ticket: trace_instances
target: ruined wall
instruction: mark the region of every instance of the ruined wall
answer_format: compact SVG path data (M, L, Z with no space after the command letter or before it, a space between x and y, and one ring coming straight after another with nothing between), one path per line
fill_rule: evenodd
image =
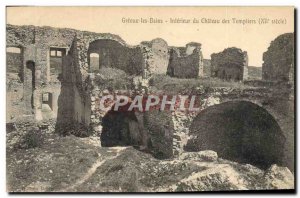
M57 99L60 93L60 84L59 80L53 81L49 78L50 74L50 47L56 47L68 49L73 41L75 34L75 30L64 29L60 29L48 27L20 26L7 25L7 47L18 47L22 48L22 63L21 72L24 77L24 90L23 94L24 102L24 109L28 112L25 114L34 114L37 120L52 118L55 118L57 114ZM50 93L53 105L49 105L53 109L44 109L43 104L42 97L44 93Z
M76 37L75 52L74 57L76 66L79 70L79 74L80 80L82 82L77 82L82 84L88 77L89 69L88 50L91 43L97 40L110 40L115 41L123 45L127 45L125 43L119 36L111 34L86 32L78 31L77 32Z
M217 77L221 79L230 80L240 81L241 80L246 80L248 77L248 57L247 52L243 51L242 50L238 48L232 47L233 48L228 48L219 53L213 53L211 56L211 72L212 77Z
M263 60L264 62L262 68L262 74L263 80L278 81L288 81L293 82L294 80L294 34L292 33L287 33L279 36L274 40L273 40L268 48L268 49L263 55Z
M13 121L19 117L24 113L23 90L24 86L23 81L23 70L22 72L23 64L22 60L23 56L22 53L18 53L6 51L6 56L6 94L7 99L6 102L6 121L9 122ZM19 48L13 48L13 50L17 49L22 50Z
M24 84L23 96L24 108L27 115L32 115L38 120L60 117L66 117L67 120L74 120L89 126L90 120L89 115L93 114L91 108L91 93L93 89L90 85L91 83L89 71L89 53L95 52L100 55L99 62L100 67L114 68L122 70L131 75L136 75L146 80L150 78L152 73L165 73L169 64L169 49L167 43L163 40L158 38L148 42L143 42L138 46L128 46L118 35L95 33L70 29L64 29L48 27L22 26L7 25L7 47L17 47L21 49L21 59L20 74L21 80ZM199 44L191 43L186 46L185 51L178 54L184 59L184 64L195 66L197 74L201 69L202 56ZM14 60L13 56L8 55L8 65ZM65 105L64 99L71 101ZM192 60L187 60L189 56ZM45 103L44 98L48 99ZM195 70L189 73L195 73ZM177 64L175 60L173 64ZM148 83L143 81L145 85Z
M95 98L101 98L102 91L109 87L104 88L106 84L105 80L101 82L103 86L99 88L99 85L93 83L93 78L96 76L101 79L101 77L106 77L110 78L110 75L104 74L102 69L115 69L124 71L126 73L117 79L126 79L125 75L137 75L144 76L146 63L142 49L138 46L129 46L118 36L110 34L104 34L88 32L78 32L74 44L74 50L72 57L74 64L76 80L76 86L74 89L75 96L74 111L74 118L75 120L88 126L94 131L98 131L99 126L99 122L103 116L99 117L98 112L95 108ZM99 53L99 70L95 73L89 73L89 58L90 60L89 53ZM111 79L106 81L110 84Z
M204 76L203 69L203 58L201 50L201 44L195 43L188 43L185 48L176 48L174 47L170 49L170 57L168 66L167 75L172 76L170 77L187 78L195 78L199 76L201 77Z
M95 123L95 110L93 106L94 102L94 92L97 92L97 86L93 87L92 85L91 74L89 74L89 53L97 52L99 54L100 68L117 68L129 73L137 75L138 74L143 75L144 65L145 62L143 56L139 47L132 47L127 45L121 38L116 35L77 31L76 38L74 41L74 48L72 54L72 66L74 69L74 75L76 80L74 82L76 86L73 87L74 93L74 97L73 116L74 120L88 127L93 119ZM97 74L101 75L101 71Z
M15 121L19 117L26 113L25 111L24 113L24 102L22 98L24 93L23 88L24 90L23 84L20 79L17 73L7 73L6 76L6 122L11 122Z
M21 57L22 56L20 72L24 77L24 89L23 93L24 103L24 108L20 108L26 110L26 114L33 114L37 120L60 117L62 120L75 121L88 125L90 118L90 101L88 67L87 53L90 43L98 39L111 39L117 41L125 46L125 42L117 36L110 34L100 34L88 32L84 32L70 29L63 29L47 27L19 26L7 25L7 47L18 47L22 49ZM130 48L130 53L123 53L129 58L126 66L136 65L140 66L138 72L142 74L142 70L144 61L140 47ZM47 108L42 99L44 93L51 93L51 108ZM118 61L115 65L119 66L125 59L117 59L119 54L111 57L111 60ZM51 53L51 49L60 50L60 57L53 57ZM53 73L54 69L59 66L61 67L59 72ZM12 56L8 56L9 64L12 60ZM121 54L125 47L119 50ZM131 58L139 56L138 60ZM126 67L127 71L134 70ZM54 68L49 66L54 64Z

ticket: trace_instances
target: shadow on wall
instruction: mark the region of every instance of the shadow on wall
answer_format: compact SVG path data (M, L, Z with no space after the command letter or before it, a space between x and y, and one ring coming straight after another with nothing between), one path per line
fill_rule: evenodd
M268 168L271 164L286 165L283 161L283 157L285 138L278 124L272 116L266 110L259 106L250 102L240 101L232 101L212 106L199 113L192 123L190 129L190 133L194 138L190 139L186 145L185 150L189 151L212 150L216 151L219 155L222 158L235 161L242 163L248 163L264 169Z

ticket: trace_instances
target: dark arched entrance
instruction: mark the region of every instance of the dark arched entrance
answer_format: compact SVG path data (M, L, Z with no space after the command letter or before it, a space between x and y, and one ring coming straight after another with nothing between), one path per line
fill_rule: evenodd
M127 146L131 145L135 146L140 145L142 144L141 139L141 132L139 128L138 121L134 111L127 111L128 106L118 111L113 111L114 106L111 110L106 113L102 120L102 131L100 139L101 139L101 146L107 147L118 146Z
M190 134L193 138L189 140L185 148L188 151L213 150L217 152L221 158L227 159L238 162L251 164L261 168L267 168L273 164L282 164L283 153L284 149L285 138L278 124L272 115L271 115L263 108L250 102L242 101L233 101L212 106L200 112L193 121L190 128Z

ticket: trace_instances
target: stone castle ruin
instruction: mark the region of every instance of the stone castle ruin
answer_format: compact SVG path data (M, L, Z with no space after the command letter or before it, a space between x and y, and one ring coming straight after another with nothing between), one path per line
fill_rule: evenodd
M185 79L198 78L200 83L203 76L238 81L247 80L248 53L236 48L229 48L220 53L211 55L211 69L205 69L201 48L201 44L192 42L183 47L170 47L164 39L157 38L151 41L145 41L136 46L129 46L117 35L48 27L22 26L7 25L7 122L15 122L21 119L46 120L54 120L58 131L82 128L89 133L96 133L101 136L102 146L131 145L150 150L157 158L171 158L186 149L197 151L203 148L194 144L202 142L196 138L215 127L208 125L202 126L197 123L210 123L206 118L211 117L215 126L217 122L224 123L227 115L218 113L225 109L229 115L240 116L248 116L243 113L245 105L251 115L245 124L255 122L259 114L263 113L262 121L252 131L240 126L228 129L233 134L214 135L215 140L211 139L206 140L212 145L222 137L224 141L221 146L232 148L243 148L243 145L234 145L233 139L228 136L236 136L244 141L248 150L241 153L219 152L223 157L255 164L255 159L261 151L265 160L256 164L266 166L275 163L283 164L293 169L294 100L293 89L289 84L281 84L262 82L263 86L242 89L226 87L211 87L199 86L187 91L201 96L198 102L205 104L201 110L194 115L188 116L180 112L168 112L152 111L144 113L134 112L128 114L103 111L99 110L99 100L104 96L110 94L147 94L155 89L149 83L149 79L156 74ZM278 63L290 68L282 71L285 77L292 76L293 61L290 60L272 63L272 54L280 54L282 50L287 53L290 49L290 44L280 36L278 42L282 45L289 44L287 48L272 47L276 44L277 38L264 55L264 80L274 80L279 70L269 68L274 67L279 68ZM265 147L255 150L251 143L255 143L257 149L264 142L254 142L260 138L265 126L275 126L264 138L272 137L269 149ZM274 157L271 150L279 145L282 152L277 152ZM220 149L220 145L216 146L204 145L206 149ZM230 112L227 107L237 108L237 112ZM249 137L253 132L257 138ZM247 157L248 152L256 154ZM274 86L274 90L265 86ZM202 113L208 115L203 118ZM245 134L238 134L241 130ZM211 74L204 73L209 70ZM228 106L224 104L229 102Z
M195 78L203 75L203 59L201 51L200 44L192 43L187 44L186 48L182 48L168 47L167 43L162 39L155 39L149 42L143 42L137 46L129 46L118 36L110 34L100 34L69 29L62 29L47 27L19 26L7 25L7 69L8 73L16 73L21 83L24 84L24 108L27 114L33 112L37 120L49 119L57 117L59 96L62 88L68 90L66 95L72 95L77 98L73 104L65 104L64 118L80 120L88 123L86 116L85 105L91 102L85 97L85 92L88 86L91 74L99 73L100 68L115 68L123 71L129 75L135 75L145 79L149 78L154 73L166 74L167 70L171 76L186 78ZM191 67L186 72L182 72L181 69ZM72 111L72 113L66 113Z

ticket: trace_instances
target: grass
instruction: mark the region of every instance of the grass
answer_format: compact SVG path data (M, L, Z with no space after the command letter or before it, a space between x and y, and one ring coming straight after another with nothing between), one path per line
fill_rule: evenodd
M177 92L184 90L189 90L194 89L198 87L210 88L213 87L228 87L238 89L243 89L250 88L250 86L246 85L242 82L229 81L225 81L221 79L215 78L204 78L188 79L184 79L176 78L165 75L160 74L157 74L153 75L149 82L151 86L157 88L155 89L162 90L172 92Z
M133 77L127 74L122 70L117 69L113 68L101 68L98 75L95 75L95 80L94 78L95 85L96 85L102 88L102 89L115 90L131 89L132 81L132 79Z
M24 144L26 149L35 148L41 146L43 142L43 138L41 132L42 131L30 131L32 132L28 132L24 137L24 141L23 144Z

